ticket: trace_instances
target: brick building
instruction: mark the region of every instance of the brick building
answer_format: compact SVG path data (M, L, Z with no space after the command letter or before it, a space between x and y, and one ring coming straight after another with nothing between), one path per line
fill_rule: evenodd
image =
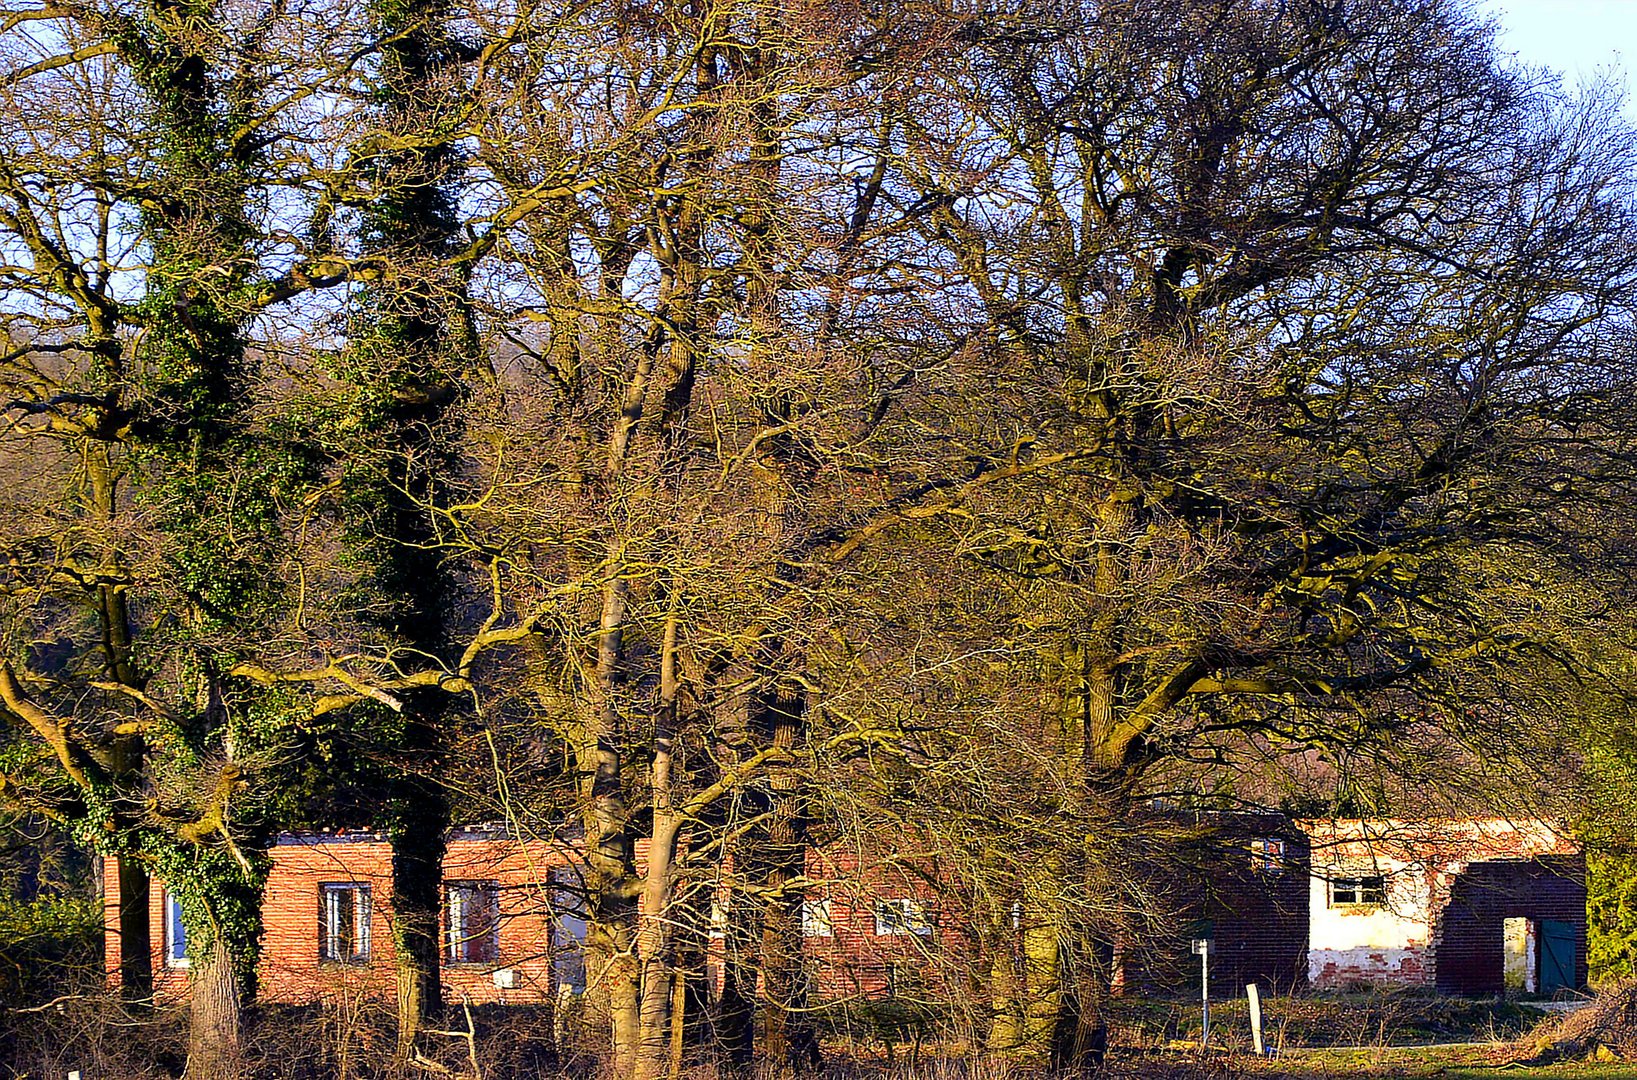
M281 835L268 851L272 863L263 900L263 939L258 977L260 998L272 1002L306 1002L327 991L349 989L389 998L396 990L391 958L392 883L390 846L384 836L368 832ZM457 830L450 836L444 864L446 911L443 981L450 999L484 1003L527 1003L545 999L557 981L553 962L564 969L565 983L573 979L574 952L553 946L583 936L583 925L571 917L554 916L547 901L553 880L569 863L569 851L560 844L514 841L496 829ZM150 927L156 995L170 999L186 992L188 963L179 905L158 881L150 892ZM109 976L116 979L120 961L118 876L110 862L104 872L105 956Z
M1498 820L1420 822L1352 820L1302 823L1311 840L1309 980L1317 988L1341 988L1353 984L1426 987L1450 994L1477 995L1513 990L1543 992L1584 986L1587 978L1585 860L1576 842L1541 821L1511 822Z
M559 989L575 992L585 988L583 897L574 843L515 839L496 826L453 831L444 858L443 983L447 999L482 1004L541 1003ZM377 832L281 834L269 849L271 865L264 895L258 993L263 1002L298 1003L340 990L389 998L396 988L391 953L392 885L390 844ZM926 875L886 851L852 852L838 845L810 853L807 876L818 883L803 906L803 927L820 997L884 995L938 982L966 946L957 921L944 911ZM174 1001L187 990L188 962L180 906L159 881L150 890L150 933L156 996ZM105 971L117 983L120 961L118 873L111 859L104 866ZM720 888L709 906L709 967L713 985L720 985L729 894Z
M1213 996L1236 996L1252 981L1273 992L1287 992L1307 985L1309 855L1307 835L1288 817L1277 814L1227 813L1184 814L1161 809L1154 817L1154 828L1169 835L1159 850L1164 859L1136 869L1147 894L1164 898L1170 912L1137 943L1122 943L1116 954L1115 985L1123 992L1197 995L1202 965L1191 944L1197 938L1212 940L1209 973Z
M1357 983L1422 986L1457 995L1581 986L1586 978L1584 861L1574 844L1544 824L1484 821L1425 824L1379 821L1296 822L1280 815L1203 815L1194 836L1159 870L1180 915L1171 932L1123 945L1116 980L1129 992L1196 992L1199 967L1189 939L1212 938L1212 994L1235 997L1251 981L1275 991L1340 988ZM444 986L450 1000L525 1005L586 985L575 843L516 839L497 827L452 832L445 857ZM810 853L803 926L816 994L821 1000L907 993L937 999L968 991L972 931L927 859L883 845L866 850L837 844ZM300 1002L341 990L388 998L393 993L391 851L383 835L359 832L283 835L271 846L259 978L263 1001ZM174 998L187 990L187 956L179 908L158 882L149 897L156 993ZM116 980L120 958L118 876L110 865L105 875L106 970ZM710 905L708 967L719 986L729 893L718 888Z

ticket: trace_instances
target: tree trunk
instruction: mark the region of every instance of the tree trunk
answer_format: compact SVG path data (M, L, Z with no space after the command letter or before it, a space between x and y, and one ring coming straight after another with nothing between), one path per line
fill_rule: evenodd
M821 1063L818 1043L807 1008L809 992L802 919L804 890L791 884L805 878L807 840L804 782L791 762L770 769L769 792L771 803L769 821L758 856L766 864L761 883L768 898L762 921L762 1027L766 1060L781 1062L796 1072L817 1069ZM791 753L804 736L804 707L799 697L775 699L768 711L771 747Z
M153 992L152 947L150 915L151 891L150 880L144 866L130 856L122 855L116 859L119 906L118 918L120 953L119 977L120 981L120 996L128 1003L151 1003Z
M117 887L120 903L118 920L121 952L119 975L121 998L132 1003L151 1002L153 991L152 948L149 910L151 891L146 867L126 853L117 856ZM133 658L128 601L124 590L107 584L96 587L95 598L104 662L111 678L124 686L141 689L142 682ZM108 542L101 553L102 571L110 581L117 580L123 568L120 553L112 538L118 505L115 471L108 443L88 440L81 452L89 489L90 510L108 532ZM111 772L121 785L139 783L147 752L141 735L116 736L112 741Z
M678 621L673 599L663 631L659 709L655 735L655 753L650 772L652 793L652 831L640 905L636 953L640 966L640 1048L634 1068L637 1080L655 1080L668 1071L672 1054L671 1004L674 991L672 913L676 851L683 818L673 803L672 779L678 729Z
M402 794L392 815L393 932L397 1017L396 1058L404 1062L412 1056L423 1021L442 1013L441 959L442 870L448 815L447 802L434 785L410 784L413 790Z
M1108 1034L1106 1004L1108 997L1109 956L1096 937L1082 936L1070 952L1064 973L1068 984L1061 998L1061 1003L1052 1037L1051 1067L1054 1073L1090 1076L1100 1072L1106 1060Z
M242 1074L241 1015L241 989L231 954L219 935L212 934L212 945L200 955L192 955L189 1048L184 1080L229 1080Z
M987 950L989 966L989 1027L986 1037L986 1050L997 1057L1014 1056L1024 1043L1018 939L1022 928L1014 926L1011 912L1005 910L999 920L991 924Z
M755 1041L756 949L760 935L760 918L754 901L740 889L730 898L723 944L723 980L718 1002L716 1025L717 1047L721 1063L730 1072L746 1072L754 1062ZM743 860L735 859L736 866L743 866Z
M619 738L623 724L618 700L626 677L624 634L629 583L616 575L604 588L596 669L597 706L589 713L585 739L589 758L595 763L584 805L593 934L604 963L596 976L607 996L614 1075L620 1080L633 1078L640 1049L640 971L634 955L637 913L630 890L635 878L635 854L622 786L622 766ZM615 433L608 474L618 477L631 433L624 425ZM607 553L615 566L622 560L619 540L611 538ZM641 401L635 389L627 399Z
M1052 1044L1062 1008L1063 1000L1060 929L1052 919L1031 917L1033 913L1026 913L1022 937L1024 967L1023 1046L1031 1055L1044 1053Z
M635 945L628 918L604 918L600 929L606 940L607 966L598 974L606 989L609 1013L612 1060L612 1073L616 1080L632 1080L636 1073L641 1054L641 1014L640 969L633 955Z
M656 820L650 847L639 918L636 953L640 967L640 1048L636 1056L634 1075L638 1080L652 1080L665 1074L670 1056L671 1032L670 1011L673 989L671 936L668 927L672 894L673 858L679 819L667 806L663 812L656 806Z
M712 1046L714 1020L707 966L709 947L709 929L713 884L694 881L682 885L673 904L673 970L682 987L680 1011L673 1001L673 1028L677 1027L676 1019L681 1018L680 1030L684 1047L696 1048ZM713 835L709 822L695 825L701 835Z

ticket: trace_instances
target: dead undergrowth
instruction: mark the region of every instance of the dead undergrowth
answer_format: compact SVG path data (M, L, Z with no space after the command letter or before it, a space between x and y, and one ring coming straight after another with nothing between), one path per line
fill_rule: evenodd
M1592 1060L1637 1062L1637 982L1628 982L1605 988L1592 1003L1564 1016L1548 1019L1510 1048L1509 1061L1522 1065L1545 1065L1563 1061Z
M1476 1068L1570 1060L1637 1049L1637 989L1627 987L1588 1011L1543 1026L1522 1039L1510 1025L1525 1027L1535 1014L1506 1002L1464 1002L1402 994L1268 999L1268 1044L1292 1053L1273 1061L1252 1058L1243 1008L1221 1003L1213 1009L1213 1049L1205 1055L1178 1047L1198 1031L1198 1008L1190 1003L1122 1002L1115 1024L1116 1050L1104 1075L1109 1080L1317 1080L1345 1076L1421 1076L1408 1043L1501 1035L1497 1042L1467 1055ZM246 1080L591 1080L606 1072L595 1052L601 1042L582 1017L520 1007L457 1009L425 1035L417 1061L394 1063L393 1015L385 1004L361 998L307 1006L264 1005L255 1010L247 1029ZM182 1073L186 1041L186 1015L175 1009L133 1011L106 997L70 997L43 1009L0 1012L0 1079L58 1080L77 1070L85 1080L170 1080ZM878 1029L868 1033L857 1016L827 1032L826 1067L816 1080L1049 1080L1041 1070L965 1053L971 1042L951 1036L947 1019L895 1017L891 1026L874 1017ZM1297 1046L1377 1047L1354 1058L1318 1055L1300 1058ZM720 1080L723 1071L697 1056L676 1080ZM778 1070L758 1068L749 1080L777 1080ZM1407 1072L1383 1065L1402 1051ZM927 1023L918 1035L909 1020Z

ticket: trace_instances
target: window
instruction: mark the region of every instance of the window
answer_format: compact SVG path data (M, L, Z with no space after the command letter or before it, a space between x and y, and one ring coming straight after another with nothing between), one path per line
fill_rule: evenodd
M1379 907L1385 903L1385 884L1383 876L1377 875L1353 878L1337 878L1330 881L1330 907L1354 906L1360 907L1367 906Z
M710 908L708 934L709 938L719 940L725 939L727 935L728 913L727 907L722 897L718 895L713 897Z
M460 882L447 885L447 960L451 963L486 963L498 960L498 884L493 882Z
M1252 869L1260 873L1281 873L1285 867L1286 844L1282 838L1258 838L1252 840L1250 844Z
M578 873L571 867L560 867L552 871L554 923L552 929L554 972L557 988L577 994L586 990L585 943L588 935L589 911L586 902L586 889Z
M182 915L182 906L175 895L165 890L163 906L165 915L164 930L164 949L163 958L165 967L175 969L185 969L190 966L187 954L186 933Z
M366 963L370 954L371 893L369 884L349 883L324 883L319 886L320 902L320 957L322 961L344 963Z
M830 899L808 899L803 901L802 914L802 925L804 937L834 937L834 929L832 905Z
M932 927L922 906L912 899L895 898L877 901L875 905L875 931L878 936L929 936L932 932Z

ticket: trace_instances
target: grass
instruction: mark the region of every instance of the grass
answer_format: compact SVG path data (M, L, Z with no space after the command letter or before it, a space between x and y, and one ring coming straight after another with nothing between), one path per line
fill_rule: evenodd
M1447 998L1424 993L1379 991L1355 994L1330 994L1264 998L1264 1035L1270 1046L1285 1048L1363 1046L1370 1048L1511 1040L1534 1028L1545 1017L1543 1011L1512 1000ZM1115 1044L1135 1048L1162 1047L1172 1042L1198 1040L1200 1019L1198 1003L1134 999L1117 1003L1112 1019ZM1249 1049L1249 1019L1245 1000L1212 1002L1212 1045L1238 1050Z
M1317 1050L1295 1051L1279 1059L1251 1063L1245 1066L1245 1075L1260 1080L1340 1080L1344 1077L1385 1078L1436 1078L1443 1080L1602 1080L1631 1080L1637 1076L1637 1062L1565 1062L1544 1066L1528 1067L1497 1064L1491 1049L1483 1047L1386 1047L1368 1050Z

